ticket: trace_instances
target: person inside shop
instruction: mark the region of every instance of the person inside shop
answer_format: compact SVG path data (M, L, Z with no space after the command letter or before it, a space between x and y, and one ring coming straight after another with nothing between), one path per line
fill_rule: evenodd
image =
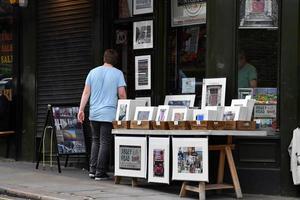
M126 90L126 85L123 73L115 67L118 61L118 53L112 49L107 49L104 54L104 59L103 57L104 64L91 70L87 76L84 89L82 95L78 117L78 121L82 123L85 118L84 110L89 99L89 117L92 135L92 142L90 162L89 176L97 180L105 180L109 178L107 173L109 164L110 153L110 149L112 141L112 121L115 119L118 99L127 99Z
M253 88L257 87L257 73L256 68L247 61L247 57L244 51L240 51L239 54L239 59L238 64L239 68L238 73L238 88Z

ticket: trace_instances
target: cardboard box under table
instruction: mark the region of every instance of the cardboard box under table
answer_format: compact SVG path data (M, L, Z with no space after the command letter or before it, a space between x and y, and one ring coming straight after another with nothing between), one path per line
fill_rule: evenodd
M209 145L209 151L216 151L220 152L218 169L217 176L217 183L213 184L208 184L205 182L199 182L198 186L192 186L187 183L189 182L183 181L180 193L180 197L186 196L188 191L196 192L199 193L199 199L201 200L205 199L205 190L216 190L233 189L235 192L237 198L241 198L243 197L236 168L232 154L232 150L234 150L235 146L232 142L232 136L249 137L253 136L257 137L261 136L262 137L267 136L267 131L251 131L229 130L143 130L142 132L138 130L114 129L112 133L116 136L125 136L129 137L144 136L148 137L153 136L162 136L198 137L205 137L214 136L227 137L227 141L225 144L215 145ZM232 180L232 184L224 183L225 164L226 160L228 164L230 176ZM132 176L132 186L135 186L137 183L137 178ZM122 178L115 176L115 183L119 184Z

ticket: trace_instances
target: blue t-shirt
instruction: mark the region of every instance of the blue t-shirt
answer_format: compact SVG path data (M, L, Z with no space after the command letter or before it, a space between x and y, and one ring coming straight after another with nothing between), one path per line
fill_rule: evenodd
M101 66L95 68L90 71L87 77L86 81L86 85L90 86L91 90L90 100L90 111L89 118L91 121L112 122L115 118L117 106L118 96L118 88L121 87L126 86L123 73L119 70L113 67Z

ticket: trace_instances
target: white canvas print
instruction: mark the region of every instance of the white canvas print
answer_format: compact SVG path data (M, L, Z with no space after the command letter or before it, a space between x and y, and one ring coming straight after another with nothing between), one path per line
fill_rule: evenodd
M251 121L253 113L254 107L256 100L252 99L233 99L231 105L232 106L240 106L247 107L247 116L245 120L247 121Z
M170 162L170 139L168 138L157 138L151 137L149 138L148 167L148 182L169 184L169 180L170 174L169 176Z
M224 111L223 120L224 121L242 121L246 120L247 114L247 107L233 106L226 106Z
M134 15L145 14L149 13L153 13L153 1L155 0L133 0L133 9Z
M115 176L135 177L140 178L146 178L147 160L147 141L146 137L122 137L116 136L115 139Z
M177 106L194 107L194 104L196 95L167 95L165 98L164 105Z
M136 49L142 49L153 48L153 21L151 20L147 21L144 21L134 22L133 27L133 48Z
M225 105L225 101L226 83L226 78L215 78L213 79L203 79L202 98L202 103L201 107L202 109L206 107L207 106L223 106Z
M146 103L146 101L144 100L133 100L125 99L122 99L118 100L118 102L116 116L116 121L126 121L133 120L134 118L135 111L136 107L140 106L144 106Z
M206 138L172 138L173 160L173 173L172 180L193 181L198 181L196 182L204 181L208 182L208 139Z
M142 100L146 102L145 105L146 106L151 106L151 97L137 97L134 99L138 100Z
M145 55L147 56L136 56L135 59L135 89L138 90L147 90L151 89L151 56L149 55Z
M193 120L200 121L216 121L217 119L217 111L215 110L210 110L200 109L197 109L193 110Z
M186 108L174 108L172 112L172 116L171 121L185 121L192 120L193 114L193 110Z
M151 121L155 119L157 112L157 107L136 107L135 113L134 120L139 121Z
M224 106L208 106L204 108L204 110L208 110L217 111L217 114L216 121L222 121L223 119L224 112L225 108Z

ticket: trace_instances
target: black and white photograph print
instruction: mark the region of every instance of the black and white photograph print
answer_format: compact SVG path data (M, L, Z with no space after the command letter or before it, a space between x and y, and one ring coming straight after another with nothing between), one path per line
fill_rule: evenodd
M153 48L153 21L151 20L147 21L134 22L133 31L134 32L133 37L133 48L136 49L142 49Z
M147 56L136 56L135 59L135 89L138 90L150 90L151 88L151 56L149 55L145 55Z
M133 11L134 13L132 14L137 15L142 14L153 13L153 1L155 0L133 0Z

